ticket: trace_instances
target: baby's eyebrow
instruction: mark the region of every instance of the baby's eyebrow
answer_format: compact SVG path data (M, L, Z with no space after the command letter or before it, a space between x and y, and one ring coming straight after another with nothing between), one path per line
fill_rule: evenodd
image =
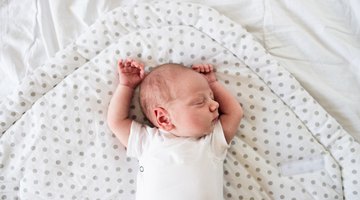
M214 94L211 90L210 95L210 96L214 97Z
M202 98L206 98L207 97L207 93L205 92L201 92L203 93L197 93L190 97L189 99L194 100ZM212 91L211 90L208 94L209 96L214 97L214 95Z
M195 96L191 99L194 101L202 99L204 99L204 95L196 95L198 96Z

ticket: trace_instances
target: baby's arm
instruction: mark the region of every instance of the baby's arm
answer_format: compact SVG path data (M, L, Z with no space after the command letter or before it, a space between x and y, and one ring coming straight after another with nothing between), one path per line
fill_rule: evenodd
M107 116L108 126L124 146L127 147L130 130L131 125L132 121L129 117L129 110L134 90L138 84L142 81L145 76L144 69L144 65L135 61L127 59L126 61L120 60L118 64L119 79L119 83L110 102Z
M214 94L215 99L219 104L220 117L220 121L222 125L225 137L229 144L235 135L239 125L240 121L243 116L243 111L240 105L234 97L228 92L224 86L217 81L215 74L211 65L207 64L208 65L193 65L192 68L196 71L203 74L207 79L212 90Z

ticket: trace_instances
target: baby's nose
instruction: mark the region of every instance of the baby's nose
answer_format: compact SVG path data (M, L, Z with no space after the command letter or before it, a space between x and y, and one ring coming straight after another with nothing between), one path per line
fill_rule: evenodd
M219 103L217 101L213 100L212 101L210 107L210 111L212 112L216 111L219 107Z

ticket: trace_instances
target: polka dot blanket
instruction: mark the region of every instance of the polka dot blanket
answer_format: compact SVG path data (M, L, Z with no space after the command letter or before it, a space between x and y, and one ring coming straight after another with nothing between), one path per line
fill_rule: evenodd
M196 4L165 2L153 4L143 4L118 8L108 13L91 26L88 31L25 79L20 87L1 102L0 115L0 199L116 199L131 200L136 198L136 175L139 169L137 160L126 157L126 151L107 127L106 118L108 105L118 82L116 65L118 59L130 57L143 62L148 70L159 64L170 62L181 63L188 66L194 63L210 63L215 66L217 77L242 105L245 115L231 144L224 165L224 199L285 199L289 200L320 199L360 199L360 146L301 86L293 76L283 68L266 51L245 29L213 9ZM131 117L141 122L145 121L139 106L136 92L131 109Z

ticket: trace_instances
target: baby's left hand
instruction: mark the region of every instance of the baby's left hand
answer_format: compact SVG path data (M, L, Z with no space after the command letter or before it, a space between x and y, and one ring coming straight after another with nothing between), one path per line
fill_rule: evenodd
M194 64L196 65L192 65L192 69L204 75L208 82L210 84L216 81L217 81L214 71L213 66L210 64Z

